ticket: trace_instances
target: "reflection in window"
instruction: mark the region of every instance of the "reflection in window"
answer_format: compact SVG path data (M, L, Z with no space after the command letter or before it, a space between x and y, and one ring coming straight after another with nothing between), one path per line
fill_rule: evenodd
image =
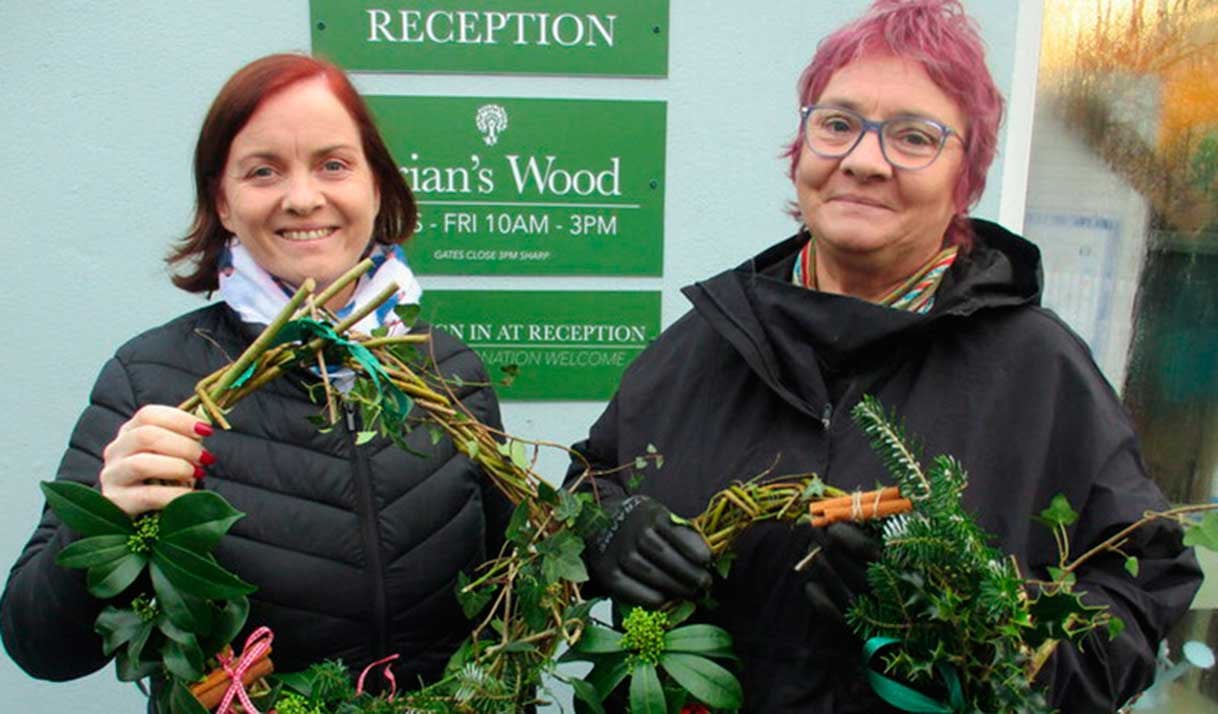
M1172 501L1206 501L1218 493L1218 0L1045 0L1045 18L1027 203L1026 233L1044 252L1046 284L1045 304L1059 313L1087 341L1106 376L1120 390L1139 430L1149 471ZM1218 695L1218 675L1194 669L1141 703L1146 711L1213 711ZM1182 660L1186 639L1218 644L1217 597L1199 597L1192 615L1170 638L1163 662ZM1207 568L1211 581L1218 578L1213 566Z

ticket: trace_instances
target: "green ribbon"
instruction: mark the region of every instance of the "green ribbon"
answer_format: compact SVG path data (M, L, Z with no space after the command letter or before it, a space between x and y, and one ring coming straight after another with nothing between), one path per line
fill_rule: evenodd
M375 355L361 343L347 339L337 334L329 324L308 318L300 318L287 323L278 333L271 347L290 342L304 342L314 337L319 337L331 344L346 350L371 378L380 396L383 413L388 425L395 430L401 427L413 405L412 400L394 384ZM233 384L230 389L238 387L250 378L254 372L253 363Z
M920 714L966 714L968 710L958 676L953 668L946 664L938 665L937 670L948 691L948 703L939 702L901 683L882 674L871 667L872 659L885 649L901 642L897 639L885 637L873 637L865 643L863 651L869 683L878 696L900 710Z

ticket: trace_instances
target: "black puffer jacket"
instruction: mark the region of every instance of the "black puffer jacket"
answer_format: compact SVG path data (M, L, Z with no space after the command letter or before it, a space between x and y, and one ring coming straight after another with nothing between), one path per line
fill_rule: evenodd
M427 429L417 429L408 437L412 448L426 457L412 455L379 438L357 448L350 425L342 423L323 435L305 418L320 413L302 384L312 376L301 371L278 380L239 403L229 416L233 428L206 438L205 445L217 458L202 484L247 514L221 542L215 554L222 564L259 588L252 596L247 629L266 624L274 631L274 659L278 671L295 671L325 658L340 658L355 670L384 655L401 654L395 669L398 683L434 678L471 627L454 597L456 573L475 566L497 551L510 507L474 466L445 439L433 446ZM140 405L178 403L192 393L195 383L239 354L257 333L221 303L189 313L130 341L104 366L58 471L57 478L96 484L103 449ZM48 509L12 570L0 606L4 644L12 657L30 676L61 681L85 675L107 664L91 625L102 605L86 593L81 572L58 568L53 559L70 536ZM432 332L435 358L444 376L459 376L466 385L488 382L479 358L461 343L439 330ZM500 426L497 398L490 387L467 387L457 396L482 423Z
M1075 556L1148 510L1165 506L1157 487L1146 476L1133 431L1123 409L1082 344L1052 313L1040 308L1039 254L1034 246L992 224L977 221L978 247L958 260L942 282L931 314L917 315L791 285L791 270L806 233L779 244L742 266L684 290L695 308L666 330L629 368L616 395L579 448L599 468L628 463L653 443L665 457L664 469L647 473L639 489L686 517L702 512L711 496L732 481L762 474L818 473L834 487L868 489L891 480L848 414L863 394L873 394L924 442L926 457L947 453L958 458L971 475L965 503L1003 550L1018 557L1024 573L1040 575L1058 556L1049 529L1032 520L1059 491L1082 513L1070 537ZM792 568L810 550L808 529L765 523L742 535L732 571L711 593L720 604L709 616L730 631L740 656L746 712L818 714L891 711L871 693L862 674L860 641L851 634L816 621L803 593L805 575ZM1142 563L1138 578L1123 572L1121 557L1100 557L1079 573L1079 588L1123 618L1129 628L1114 642L1090 640L1085 653L1061 646L1044 673L1054 701L1067 714L1110 712L1151 680L1158 641L1187 608L1201 580L1193 553L1182 548L1178 528L1144 527L1126 549ZM622 493L628 474L602 480L601 493Z

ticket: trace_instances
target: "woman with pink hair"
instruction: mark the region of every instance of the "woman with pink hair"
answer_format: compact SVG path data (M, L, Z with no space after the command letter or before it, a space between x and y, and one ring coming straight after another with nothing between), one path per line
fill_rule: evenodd
M863 16L823 39L799 82L799 128L788 149L800 231L744 264L683 290L693 306L632 364L608 408L576 448L595 466L625 463L654 443L666 462L628 495L625 475L600 478L597 485L613 524L589 541L586 558L594 583L621 601L653 606L709 591L720 606L707 616L733 635L748 712L892 712L867 685L862 643L845 624L844 611L868 586L865 573L879 546L867 529L845 523L822 529L763 524L743 535L727 578L712 576L709 551L698 535L671 517L698 515L718 489L752 475L815 472L837 488L866 490L892 479L848 414L864 395L873 395L923 442L926 455L951 454L971 473L965 506L1028 577L1043 578L1059 557L1049 529L1032 519L1060 492L1081 512L1069 535L1076 554L1166 503L1144 470L1135 434L1117 397L1082 343L1054 314L1040 307L1041 273L1037 247L997 225L969 217L995 153L1004 102L987 70L979 31L957 0L877 0ZM1136 579L1122 571L1123 558L1102 556L1078 571L1078 589L1127 623L1122 635L1058 648L1037 681L1064 712L1111 712L1150 683L1158 641L1187 608L1200 581L1197 565L1175 526L1142 528L1124 550L1142 563ZM803 572L792 567L811 551L818 554Z

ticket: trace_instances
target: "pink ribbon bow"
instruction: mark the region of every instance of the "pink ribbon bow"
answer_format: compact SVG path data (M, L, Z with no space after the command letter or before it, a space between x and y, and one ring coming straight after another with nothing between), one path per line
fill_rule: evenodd
M383 676L389 682L390 688L390 692L387 701L393 701L396 694L396 681L393 673L391 669L391 662L399 658L400 654L393 654L371 663L362 671L357 680L356 695L363 693L365 679L370 670L379 665L384 664Z
M231 709L234 698L239 701L246 714L261 714L251 701L245 689L243 675L270 650L273 637L271 629L265 626L257 629L248 636L240 657L236 658L230 655L220 654L218 658L221 667L230 678L229 685L215 714L232 714ZM236 665L232 666L235 659Z

